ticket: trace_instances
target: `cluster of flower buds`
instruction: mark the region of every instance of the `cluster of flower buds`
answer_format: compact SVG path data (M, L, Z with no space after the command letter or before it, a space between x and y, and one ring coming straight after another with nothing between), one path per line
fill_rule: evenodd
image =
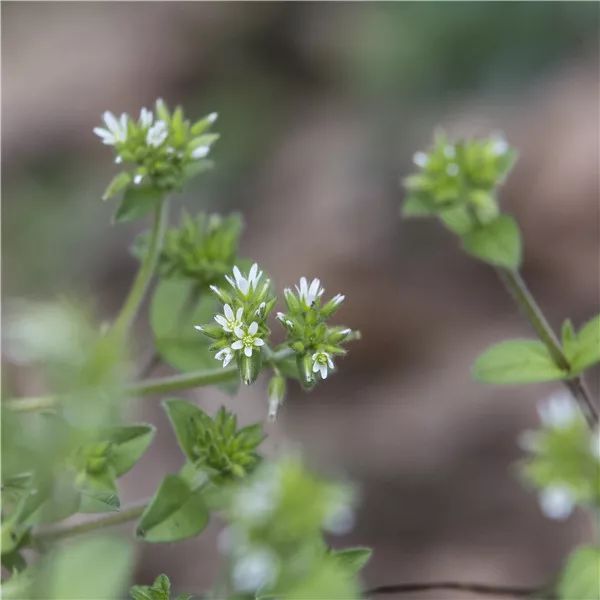
M222 312L214 317L217 324L199 325L195 328L216 341L210 347L216 351L215 358L222 361L224 368L235 358L243 382L248 385L255 380L262 367L262 349L270 333L266 321L276 301L270 289L270 280L263 278L263 273L255 262L247 274L243 274L236 265L233 269L233 276L225 276L232 290L224 290L212 284L211 289L223 303Z
M215 214L200 213L194 218L184 213L179 227L167 230L159 257L158 268L161 277L166 278L188 279L193 281L195 285L204 288L221 282L225 274L230 272L235 262L238 250L239 238L242 228L241 216L235 214L225 217ZM149 237L148 232L137 237L133 250L134 254L141 259L145 256Z
M110 183L104 195L104 200L134 187L145 187L163 193L181 189L186 180L209 167L211 163L206 159L212 145L218 138L218 134L210 133L209 129L216 120L218 114L212 113L192 124L186 120L180 107L171 112L163 101L158 99L155 106L155 112L142 107L138 120L124 114L119 117L108 111L103 114L104 127L95 127L93 132L102 139L103 143L114 147L116 155L115 160L117 164L131 164L133 168L121 172Z
M435 138L432 148L427 152L417 152L414 156L414 161L419 170L405 179L404 183L408 196L403 207L404 216L439 216L448 227L460 235L479 225L493 221L499 213L496 191L498 186L504 182L516 159L516 153L502 137L497 136L486 139L478 139L450 142L444 134L440 133Z
M323 289L318 278L309 282L303 276L296 287L296 294L288 287L284 292L288 313L278 313L277 318L286 329L288 334L287 343L296 355L300 380L305 388L313 387L318 377L325 379L334 368L333 357L347 353L340 345L357 334L350 329L342 326L328 326L327 321L339 308L345 297L339 294L322 304Z

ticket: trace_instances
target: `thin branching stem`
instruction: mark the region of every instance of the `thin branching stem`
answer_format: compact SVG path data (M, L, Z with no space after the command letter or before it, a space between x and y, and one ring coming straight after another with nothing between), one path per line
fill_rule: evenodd
M561 369L568 372L571 368L568 360L564 353L560 342L519 272L507 269L497 269L498 273L501 280L523 312L534 330L547 349L555 364ZM563 381L566 386L577 402L591 429L597 426L599 421L598 412L592 401L589 393L581 376L577 376Z
M87 520L82 522L71 524L61 523L57 525L49 526L34 533L32 537L32 545L36 546L66 538L87 533L108 527L122 524L136 519L141 516L148 504L149 500L145 499L131 504L116 512L97 518Z
M385 595L411 593L431 591L455 591L475 594L502 597L521 598L528 598L539 592L540 587L536 588L513 586L495 585L467 582L445 581L440 582L420 582L379 586L366 591L364 594L367 598L377 595Z
M168 219L168 200L164 199L157 208L154 215L154 221L146 254L142 262L125 301L113 325L113 331L119 336L124 337L129 330L135 318L149 286L157 264Z

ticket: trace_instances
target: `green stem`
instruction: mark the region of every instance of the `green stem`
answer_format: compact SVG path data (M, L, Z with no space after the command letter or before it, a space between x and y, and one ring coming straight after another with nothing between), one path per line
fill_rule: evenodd
M126 335L134 320L153 276L160 252L168 218L168 200L164 199L155 211L153 227L147 251L126 299L113 325L113 330L120 336Z
M546 319L541 309L535 300L519 272L506 269L498 269L498 274L506 287L524 313L535 332L546 347L555 364L561 369L568 372L571 368L568 360L555 333ZM599 419L597 410L592 401L589 393L581 376L577 376L563 381L565 385L578 403L582 412L588 423L593 429L598 423Z
M232 365L226 368L216 367L216 368L164 377L144 380L126 386L124 390L125 395L133 397L165 393L227 382L235 379L238 373L237 367ZM3 403L5 407L16 412L32 412L54 408L59 402L60 398L56 396L41 396L39 397L20 398L8 400ZM293 351L286 348L273 353L269 360L269 364L277 364L293 355Z
M32 541L33 545L50 542L69 537L83 534L108 527L125 523L135 519L142 515L149 501L150 500L144 500L132 504L115 513L74 524L60 524L42 529L32 535Z

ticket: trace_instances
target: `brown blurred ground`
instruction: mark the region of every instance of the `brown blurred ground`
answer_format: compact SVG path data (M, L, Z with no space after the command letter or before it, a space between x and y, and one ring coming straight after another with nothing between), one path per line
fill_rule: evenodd
M118 306L136 266L127 249L137 228L108 225L111 208L98 200L112 167L109 154L90 133L104 109L133 112L159 95L197 116L216 109L220 113L216 171L193 185L183 199L188 207L244 211L247 223L243 252L261 262L282 289L302 275L321 277L328 292L348 295L339 319L364 333L333 379L308 396L294 389L267 443L271 454L299 445L318 469L356 481L363 498L352 535L335 543L372 545L376 552L365 576L370 585L413 580L449 579L521 584L539 584L556 570L568 549L591 536L591 525L580 514L561 524L543 519L534 496L521 488L512 469L519 456L517 433L535 423L535 403L554 389L552 385L495 389L475 384L469 377L470 362L486 345L510 335L530 335L490 270L463 257L454 240L433 222L400 222L397 211L403 195L397 181L411 169L411 154L429 143L433 129L440 124L454 134L482 134L501 129L522 156L503 194L503 204L518 218L526 238L525 276L555 325L568 315L578 324L598 310L598 17L595 5L551 3L483 5L211 3L11 3L3 5L3 297L49 297L63 290L94 298L101 315L107 318ZM148 581L163 570L173 577L178 589L200 591L210 585L219 562L214 543L217 522L198 539L171 546L140 546L137 581ZM150 495L164 474L181 464L174 440L156 401L139 404L137 417L158 423L161 431L143 464L125 479L125 500ZM211 409L223 401L240 413L243 422L264 418L266 385L262 382L232 398L210 391L189 395ZM38 393L32 377L14 374L20 393ZM138 341L142 355L151 341L141 318ZM457 598L461 595L435 593L428 598ZM598 380L589 381L597 396Z

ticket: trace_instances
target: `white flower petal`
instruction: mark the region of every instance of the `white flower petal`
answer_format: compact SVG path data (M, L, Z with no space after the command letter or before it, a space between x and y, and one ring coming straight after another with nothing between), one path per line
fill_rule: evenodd
M243 312L243 308L241 307L239 307L236 312L235 318L237 321L241 321L242 320Z
M234 316L233 310L229 304L225 304L224 307L224 314L227 320L233 320Z
M264 345L264 341L260 338L255 338L254 341L254 345L257 346L262 346Z
M252 347L250 346L246 346L244 349L244 353L246 356L247 357L251 357L252 355Z
M240 340L236 340L236 341L232 343L231 348L234 350L238 350L242 349L243 345L243 342Z
M228 326L227 325L227 321L222 315L218 314L214 316L214 320L222 327Z
M248 328L248 333L253 336L254 335L257 333L258 329L258 323L255 321L253 321Z

